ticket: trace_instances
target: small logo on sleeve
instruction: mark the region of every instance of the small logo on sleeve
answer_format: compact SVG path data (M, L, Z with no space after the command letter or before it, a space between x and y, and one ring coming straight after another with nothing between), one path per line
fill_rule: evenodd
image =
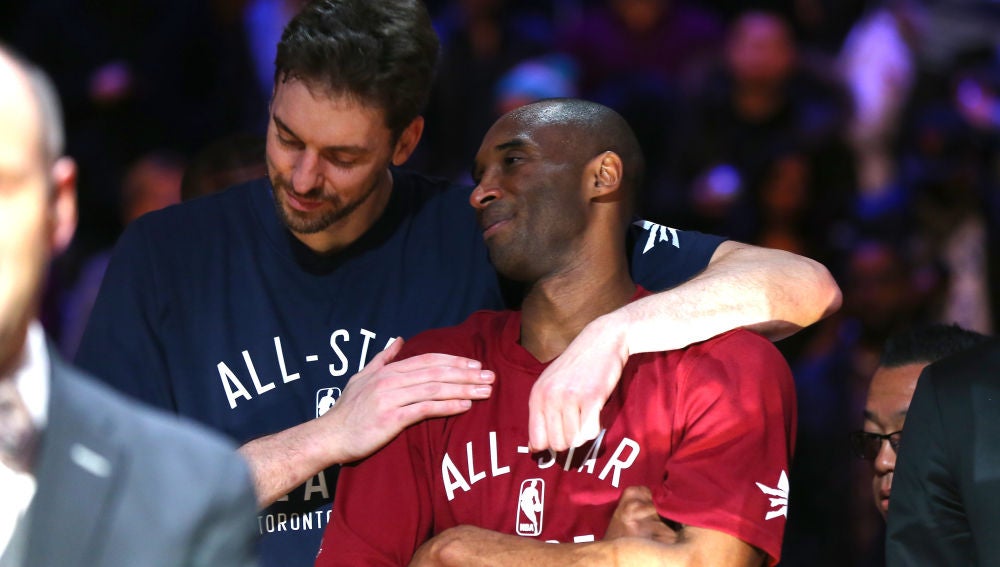
M777 483L777 487L770 487L758 482L756 485L765 495L770 496L770 509L765 516L765 520L770 520L783 515L787 520L787 509L789 489L789 482L785 471L783 469Z
M538 536L542 533L544 498L544 480L539 478L523 480L520 488L517 509L515 530L518 535L525 536Z
M340 388L334 387L322 388L317 391L316 396L316 417L319 418L331 409L339 398L342 392Z

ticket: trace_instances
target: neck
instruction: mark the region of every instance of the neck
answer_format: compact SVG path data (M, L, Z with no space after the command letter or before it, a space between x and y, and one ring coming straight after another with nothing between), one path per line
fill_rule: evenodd
M612 270L600 270L591 268L561 273L539 281L532 285L522 304L521 345L541 362L548 362L561 354L586 325L595 319L621 307L631 300L636 288L628 272L626 260L623 256Z
M24 359L24 352L26 347L28 330L33 319L29 318L9 328L0 328L0 381L11 379L14 373L20 366Z

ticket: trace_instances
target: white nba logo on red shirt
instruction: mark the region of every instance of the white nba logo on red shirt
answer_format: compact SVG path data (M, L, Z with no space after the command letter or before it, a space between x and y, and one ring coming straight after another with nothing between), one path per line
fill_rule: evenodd
M520 536L539 536L542 530L545 486L543 479L538 478L524 480L520 487L517 507L515 531Z

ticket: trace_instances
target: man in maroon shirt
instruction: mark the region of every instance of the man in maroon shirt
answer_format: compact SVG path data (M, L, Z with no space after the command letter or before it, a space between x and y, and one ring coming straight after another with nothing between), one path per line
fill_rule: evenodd
M605 565L614 559L638 562L701 559L708 564L755 565L778 562L787 510L787 472L794 440L795 398L789 369L776 349L763 337L740 329L685 349L666 353L631 352L620 384L600 414L600 431L595 440L562 452L530 453L526 405L534 381L588 323L619 308L643 310L649 293L630 280L622 236L631 216L631 192L642 173L642 152L625 120L606 107L581 100L552 100L525 106L501 118L488 132L476 158L472 197L493 263L501 274L528 286L521 311L477 312L459 326L422 333L405 345L402 357L437 351L477 358L497 375L492 396L461 416L426 421L413 427L372 458L342 469L333 514L316 565L380 564L503 565L537 561L547 565Z

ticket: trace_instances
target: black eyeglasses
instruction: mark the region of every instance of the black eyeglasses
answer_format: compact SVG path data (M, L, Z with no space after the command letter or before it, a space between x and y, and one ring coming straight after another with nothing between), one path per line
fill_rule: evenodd
M874 462L882 446L882 442L887 440L894 452L898 451L898 447L901 439L902 430L887 434L880 434L863 431L858 431L850 433L850 440L853 453L858 457L862 459Z

